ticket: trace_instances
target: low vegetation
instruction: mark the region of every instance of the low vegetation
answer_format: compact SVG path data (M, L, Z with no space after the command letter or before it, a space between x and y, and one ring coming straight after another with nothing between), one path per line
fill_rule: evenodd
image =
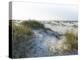
M70 30L72 31L67 31L64 36L65 37L60 40L56 42L55 47L54 47L55 46L50 44L51 46L50 45L49 49L53 48L54 49L55 48L55 54L60 55L73 54L77 53L78 47L78 37L75 33L74 35L74 31ZM53 51L54 53L54 50L52 50ZM75 50L75 51L74 52L74 50Z
M19 37L18 38L20 37L21 39L21 36L25 37L23 36L27 35L26 38L28 36L29 38L32 34L32 29L35 29L44 28L43 24L40 23L36 21L22 21L21 24L20 22L18 26L15 25L19 23L15 23L15 21L12 21L12 28L13 32L11 33L13 33L13 37L15 38ZM14 40L16 39L12 39Z
M16 20L12 20L12 26L11 24L8 26L12 27L12 47L13 51L12 49L13 56L12 54L13 58L31 57L31 49L29 49L31 45L32 47L34 46L30 44L32 44L33 40L32 41L33 35L33 31L31 30L35 29L39 29L37 30L42 29L44 29L45 32L47 30L52 31L47 28L45 28L43 24L37 21L34 20L30 21L32 20L25 21L19 22L21 23L16 23ZM53 51L54 53L53 49L54 50L57 52L55 53L59 55L63 54L64 56L64 52L72 51L74 49L78 50L78 35L73 32L75 31L70 30L72 31L67 31L64 35L64 39L62 40L58 40L57 43L53 44L54 43L49 43L48 46L50 54L48 55L54 55ZM58 20L57 22L59 23Z
M44 28L44 25L37 21L33 20L34 21L28 20L30 21L24 21L20 24L27 26L31 28L36 29Z
M70 44L72 50L73 49L78 49L78 45L77 47L78 43L78 39L77 41L78 37L77 35L76 37L76 33L75 35L73 31L69 32L67 32L65 33L66 43Z
M30 46L34 46L32 45L31 45L33 41L32 38L33 34L32 29L36 29L45 28L42 26L44 25L36 21L23 21L19 23L15 21L17 20L13 20L11 21L12 23L13 24L9 26L11 27L12 26L12 47L13 51L12 49L13 56L12 54L13 58L18 58L27 57L31 55L30 48L29 50ZM25 50L26 50L26 51L25 52Z

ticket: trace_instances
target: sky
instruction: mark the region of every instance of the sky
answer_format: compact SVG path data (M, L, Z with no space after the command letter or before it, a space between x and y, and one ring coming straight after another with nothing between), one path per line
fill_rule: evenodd
M54 4L50 3L52 4L48 3L39 3L25 2L13 2L12 5L12 19L23 20L31 19L40 20L78 20L78 6L77 5L63 4Z

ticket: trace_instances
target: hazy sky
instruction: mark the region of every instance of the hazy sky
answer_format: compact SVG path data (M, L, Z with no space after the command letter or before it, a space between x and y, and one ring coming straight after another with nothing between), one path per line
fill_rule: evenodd
M78 10L77 6L73 5L69 5L57 4L51 4L43 3L45 4L41 3L33 3L19 2L14 2L12 5L12 19L24 20L25 19L30 19L43 20L77 20L78 18Z

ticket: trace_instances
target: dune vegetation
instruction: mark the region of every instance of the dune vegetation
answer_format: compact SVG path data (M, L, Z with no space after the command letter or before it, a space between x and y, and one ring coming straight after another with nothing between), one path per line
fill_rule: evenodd
M70 30L65 32L66 29L63 30L65 31L59 32L60 31L59 28L64 29L62 27L66 27L67 28L67 24L65 24L63 23L64 26L60 25L60 24L59 22L61 21L56 22L50 22L42 23L38 21L32 20L20 21L14 20L9 21L13 24L12 25L10 24L9 23L9 27L12 27L12 33L11 31L12 35L12 54L13 58L17 58L28 57L33 57L38 56L36 57L43 56L51 56L60 55L64 55L77 54L78 50L77 52L78 48L78 37L77 33L73 33L76 31L74 31L70 29ZM69 28L73 28L70 26L70 27L68 26ZM77 30L77 27L75 26L76 28L75 29ZM63 32L65 33L63 34L62 32ZM47 27L44 26L46 25ZM56 29L57 27L58 29ZM44 45L44 49L43 47ZM56 27L53 27L54 26ZM57 38L58 37L60 38ZM38 49L40 50L37 50Z
M12 50L13 55L11 55L15 58L16 57L17 58L22 57L29 56L30 52L29 47L32 43L33 42L31 38L32 38L33 34L32 29L37 29L44 28L44 26L40 23L36 21L23 21L20 23L18 23L14 20L12 20L12 44L13 52ZM25 53L24 49L27 49L26 53L28 54L23 54ZM26 44L26 48L25 46Z
M78 38L77 34L74 34L74 31L70 31L69 33L69 31L65 33L66 43L69 44L70 44L70 49L78 49Z
M78 37L74 32L72 29L71 31L67 31L64 35L64 38L60 40L56 43L56 45L55 49L60 52L57 52L58 55L66 55L64 54L68 55L72 53L73 54L78 52L74 52L78 50Z

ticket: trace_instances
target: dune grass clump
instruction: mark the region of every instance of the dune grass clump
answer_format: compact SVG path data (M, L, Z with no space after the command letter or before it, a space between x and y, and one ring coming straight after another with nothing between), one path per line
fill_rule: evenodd
M76 33L75 35L73 31L69 32L66 32L65 35L67 45L68 43L69 45L70 43L71 49L78 49L78 39L77 41L78 37L77 35L76 37Z
M32 34L32 29L30 27L26 26L21 26L23 25L16 26L16 23L12 23L12 33L14 38L19 38L20 37L21 39L21 36L25 36L26 34L26 37L29 36L33 35Z
M37 29L44 28L43 24L39 23L41 22L35 21L29 21L31 20L27 21L23 21L19 23L16 23L16 20L12 20L12 32L13 40L17 40L23 37L27 38L31 37L33 33L32 34L32 29Z
M11 55L15 58L18 58L31 56L31 54L30 56L31 52L29 48L32 46L33 46L32 43L33 42L32 38L33 34L32 30L35 29L37 29L44 28L43 24L39 23L41 22L33 21L23 21L19 22L21 21L12 20L11 23L12 21L12 25L9 26L12 27L12 54L14 55Z
M44 25L41 23L37 21L33 20L34 21L28 20L30 21L24 21L20 24L27 26L26 25L30 27L30 28L37 29L44 28Z
M32 20L24 21L20 22L19 25L17 26L16 24L19 24L17 23L16 22L14 19L12 22L12 28L13 32L12 30L13 36L15 38L19 37L18 38L20 37L20 39L22 35L24 37L26 34L27 36L25 37L29 36L33 35L32 34L32 29L37 29L44 28L43 24L39 23L41 22L35 21L30 21ZM13 40L14 40L14 39L13 38Z
M78 36L73 32L75 31L70 30L72 31L68 31L64 34L64 38L60 40L56 43L56 47L55 48L57 52L58 50L57 54L60 55L72 54L76 54L78 49Z
M32 40L31 37L32 37L32 29L26 25L26 26L24 26L15 22L15 20L14 21L12 21L12 53L13 55L12 55L14 58L21 58L22 57L28 56L30 50L28 49L29 48L29 44L31 44L32 43ZM28 54L25 53L24 49L27 49L27 51L26 51ZM28 51L28 52L27 52Z

